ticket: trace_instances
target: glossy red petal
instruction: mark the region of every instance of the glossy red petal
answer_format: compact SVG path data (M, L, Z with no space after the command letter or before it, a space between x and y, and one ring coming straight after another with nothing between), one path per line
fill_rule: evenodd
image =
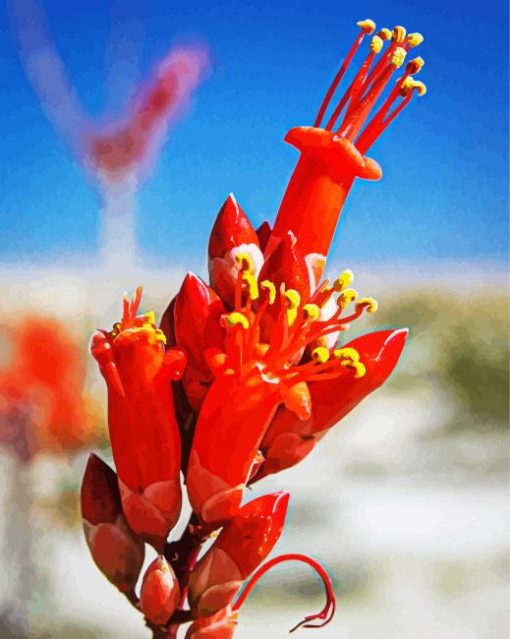
M266 428L272 418L280 400L279 386L265 381L259 376L252 377L249 384L239 381L236 375L224 374L217 378L209 390L199 415L192 447L187 474L187 490L193 509L206 522L222 521L233 516L238 509L253 461Z
M294 414L286 410L280 410L269 427L261 445L261 449L266 459L258 478L294 465L311 452L318 438L339 421L369 394L378 388L389 376L395 367L403 350L408 333L407 329L374 332L358 338L345 345L356 349L367 369L364 377L357 379L352 375L330 380L313 382L309 384L312 403L312 417L303 421L297 420Z

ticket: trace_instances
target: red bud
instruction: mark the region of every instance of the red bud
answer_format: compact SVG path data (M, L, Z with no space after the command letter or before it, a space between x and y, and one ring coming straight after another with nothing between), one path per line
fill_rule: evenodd
M248 218L236 200L233 194L230 194L220 210L213 226L210 237L208 251L209 259L219 258L223 258L226 252L242 244L254 244L259 248L259 243L257 234Z
M81 504L85 537L94 561L109 580L123 592L128 592L134 588L144 560L144 543L134 535L127 525L122 512L120 495L116 476L113 470L98 457L90 454L81 488Z
M143 613L152 624L159 625L167 624L177 607L180 595L180 590L178 582L172 569L166 560L163 556L158 556L149 566L144 576L141 589L140 602L140 607Z

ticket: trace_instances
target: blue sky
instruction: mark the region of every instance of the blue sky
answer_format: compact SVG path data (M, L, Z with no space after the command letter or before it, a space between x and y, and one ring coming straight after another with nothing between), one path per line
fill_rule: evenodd
M420 76L430 88L427 96L414 102L370 152L382 165L385 175L380 183L357 182L345 208L332 257L356 261L505 260L508 244L508 167L506 154L508 133L507 2L489 2L490 11L483 11L481 4L433 0L416 4L401 0L353 3L297 1L259 2L150 0L142 12L134 1L89 0L84 4L47 0L44 4L51 30L85 109L93 116L102 115L108 106L118 110L125 100L123 78L108 80L108 64L113 16L138 16L143 23L139 70L147 74L172 43L200 37L211 48L212 72L197 94L192 109L169 137L154 173L144 185L139 198L138 237L148 264L202 259L211 223L224 198L232 190L255 223L273 217L298 155L281 140L291 126L311 124L326 88L356 33L355 21L369 16L381 27L401 24L426 36L419 52L427 62ZM0 71L2 79L0 120L2 188L0 194L0 261L25 260L41 262L95 255L97 244L99 200L96 190L48 123L24 74L4 6L0 14Z

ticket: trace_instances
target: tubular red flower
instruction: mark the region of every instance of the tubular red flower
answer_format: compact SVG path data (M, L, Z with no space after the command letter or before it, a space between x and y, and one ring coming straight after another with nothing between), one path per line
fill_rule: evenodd
M389 330L372 333L358 338L347 344L345 348L352 348L357 351L366 368L366 374L360 379L356 379L352 376L310 383L312 414L308 419L302 421L297 419L291 411L283 409L278 412L267 431L261 444L261 449L265 459L258 474L257 479L295 465L310 453L321 438L369 394L383 384L393 371L403 350L408 332L406 328L393 331Z
M367 125L367 119L392 76L402 65L409 49L421 43L423 37L417 33L406 35L404 27L395 27L392 32L384 28L372 37L368 55L324 128L319 127L342 79L365 35L373 33L376 26L371 20L358 23L361 30L325 97L313 127L298 127L290 130L285 139L299 150L301 155L281 203L265 254L274 250L278 242L290 229L298 239L305 254L327 255L342 207L356 177L377 181L383 175L378 164L364 155L376 139L409 101L414 93L425 94L425 86L411 78L424 65L420 57L410 62L376 115ZM339 126L334 129L342 113L343 117ZM399 97L404 99L392 110ZM386 39L389 43L383 51Z
M170 382L181 378L185 364L185 354L179 349L164 350L165 337L161 330L156 328L152 313L136 317L142 294L139 288L131 305L125 298L123 319L111 332L97 331L91 339L91 351L99 365L108 387L108 423L113 454L117 470L125 515L132 529L155 546L160 546L177 520L180 512L181 494L179 479L180 463L180 437L175 417Z
M85 537L95 563L107 578L121 591L127 593L135 587L144 559L144 545L141 539L134 537L123 516L117 478L113 470L95 455L90 454L81 487L81 507Z
M189 585L189 596L192 613L196 617L208 616L217 612L229 604L239 589L242 583L271 551L281 535L287 510L289 498L288 492L282 492L256 498L241 508L235 517L226 524L215 543L207 552L193 571Z

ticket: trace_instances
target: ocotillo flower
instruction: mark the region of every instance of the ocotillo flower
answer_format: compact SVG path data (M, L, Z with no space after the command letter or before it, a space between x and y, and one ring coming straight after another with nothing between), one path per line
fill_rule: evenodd
M207 617L218 612L230 603L244 581L259 565L271 551L281 535L285 519L289 498L288 491L264 496L253 500L241 508L236 515L225 526L212 547L207 552L193 571L189 586L189 597L193 617Z
M169 382L182 378L186 358L181 349L165 349L165 335L155 325L154 315L150 313L137 317L141 297L140 287L131 303L125 297L122 320L109 332L103 330L95 332L91 341L91 352L97 361L108 386L108 420L111 443L118 475L124 511L128 522L135 532L158 547L162 545L179 516L181 504L180 471L180 440Z
M117 478L113 470L93 453L89 458L81 489L81 507L85 536L94 561L107 578L122 591L128 593L135 587L144 559L144 543L132 533L123 516Z
M356 177L377 181L382 175L380 165L364 155L380 135L409 102L415 92L422 96L426 90L424 84L412 78L423 67L423 59L417 58L407 63L402 74L377 112L367 124L367 119L395 72L402 67L409 50L423 42L423 37L418 33L406 34L406 30L400 26L375 32L375 23L369 19L358 23L360 31L323 101L313 127L308 126L291 129L285 139L300 151L301 155L280 206L266 252L271 252L282 237L290 230L298 237L305 255L317 255L321 259L327 255L343 204ZM323 120L339 85L363 39L373 33L367 56L328 120L322 127Z

